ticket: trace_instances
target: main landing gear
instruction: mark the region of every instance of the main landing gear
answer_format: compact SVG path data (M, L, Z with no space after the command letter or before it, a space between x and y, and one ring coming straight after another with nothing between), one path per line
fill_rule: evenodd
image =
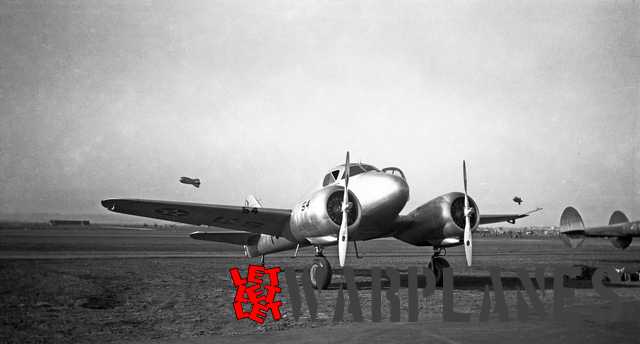
M450 266L447 260L440 256L446 256L446 249L442 248L434 248L434 252L428 265L428 267L434 274L437 286L442 286L443 274L443 269Z
M324 257L323 252L323 248L319 246L316 246L316 257L313 262L309 270L310 275L310 279L312 286L316 289L327 289L331 281L332 275L332 270L328 260Z
M332 280L332 269L330 263L323 254L323 248L318 246L315 247L316 252L314 260L309 270L309 275L312 286L316 289L327 289ZM442 248L434 248L434 252L428 264L428 267L434 274L437 286L442 286L443 274L443 269L450 266L447 260L442 257L446 255L446 249Z

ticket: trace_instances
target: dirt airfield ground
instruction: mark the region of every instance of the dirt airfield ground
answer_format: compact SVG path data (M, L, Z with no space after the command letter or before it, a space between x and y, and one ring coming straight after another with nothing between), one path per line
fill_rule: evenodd
M336 269L330 290L318 292L318 319L312 322L303 301L303 316L295 321L288 300L288 287L283 283L283 319L260 326L247 320L236 321L231 304L235 293L227 269L236 266L244 270L249 263L257 263L259 259L246 259L237 246L198 241L188 238L192 228L145 230L104 226L58 227L26 225L0 229L0 282L1 313L0 342L17 343L40 342L251 343L271 342L312 343L354 342L359 343L415 342L424 343L476 343L499 342L544 343L637 343L640 337L640 285L616 285L613 290L624 298L625 321L617 321L608 316L611 306L592 289L589 281L579 281L574 297L568 301L569 321L557 321L531 316L528 322L518 321L516 315L516 292L521 289L513 270L523 267L532 272L537 264L547 266L547 288L542 297L546 310L550 313L553 303L551 267L560 265L623 266L634 269L640 266L640 244L634 242L626 251L617 250L606 240L589 240L579 249L569 250L558 239L539 239L477 238L474 244L474 267L466 268L462 248L450 248L447 258L453 268L455 311L472 313L471 323L443 322L442 317L442 292L439 288L429 299L420 298L418 323L407 322L407 284L401 288L401 323L389 322L389 306L382 291L382 323L371 323L370 267L395 267L406 281L406 267L425 265L432 249L415 247L390 239L359 243L359 249L364 258L348 257L348 263L355 268L364 322L357 323L345 312L345 322L334 324L333 318L339 286L342 281L341 271ZM510 320L502 323L494 313L486 324L478 321L485 285L492 285L487 268L495 266L502 269ZM291 252L267 257L267 266L283 266L300 271L313 260L312 248L305 248L295 260L290 258ZM324 251L333 266L337 266L335 246Z

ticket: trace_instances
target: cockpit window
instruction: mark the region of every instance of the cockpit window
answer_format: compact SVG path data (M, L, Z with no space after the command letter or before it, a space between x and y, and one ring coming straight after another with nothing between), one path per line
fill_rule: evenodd
M339 170L335 170L331 172L332 175L335 180L337 180L340 172Z
M406 178L403 172L399 168L393 167L387 167L382 169L382 172L393 175L400 175L401 178L406 181Z
M328 173L325 177L322 184L323 187L333 183L335 180L335 179L332 174L333 173Z
M366 172L360 165L358 165L354 164L350 165L349 171L350 177ZM345 176L345 175L343 173L342 178L343 180Z
M350 166L350 175L352 176L365 172L367 172L358 165L354 165Z
M369 165L364 164L360 164L361 167L366 171L379 171L376 167Z

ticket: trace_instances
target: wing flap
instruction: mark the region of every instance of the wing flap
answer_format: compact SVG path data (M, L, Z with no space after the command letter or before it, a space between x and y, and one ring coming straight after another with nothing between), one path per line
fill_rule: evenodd
M249 245L254 243L258 240L260 236L259 234L242 232L207 232L197 231L190 234L191 238L198 240L221 242L239 245Z
M290 219L291 210L283 209L249 207L179 202L133 199L108 199L101 202L104 207L114 212L188 224L195 225L206 225L254 233L280 236L287 227Z

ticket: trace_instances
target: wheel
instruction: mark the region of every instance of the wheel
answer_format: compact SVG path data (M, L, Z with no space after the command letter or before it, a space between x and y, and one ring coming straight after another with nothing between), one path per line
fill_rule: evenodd
M328 261L325 257L317 257L311 266L309 271L310 275L310 279L312 286L316 289L327 289L331 282L332 274L332 270L330 265Z
M450 266L447 260L441 257L433 257L430 262L429 261L428 267L434 274L437 286L442 286L443 274L443 269Z

